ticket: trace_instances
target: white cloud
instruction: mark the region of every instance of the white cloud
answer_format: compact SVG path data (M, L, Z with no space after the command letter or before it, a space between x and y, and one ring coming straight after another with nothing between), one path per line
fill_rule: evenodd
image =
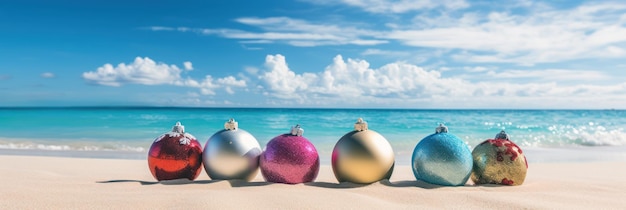
M143 28L154 31L174 31L185 32L193 30L193 29L186 27L174 27L156 26L151 26L149 27Z
M237 80L235 77L231 76L226 76L228 77L220 78L216 82L220 85L224 86L227 93L231 94L231 95L235 93L235 91L231 88L235 87L244 88L246 87L246 81L244 80Z
M410 55L410 53L405 51L397 51L385 50L369 48L362 52L361 55L375 55L379 56L396 57L405 57Z
M555 69L548 69L544 70L508 70L500 72L496 72L492 71L488 72L487 76L497 79L518 79L531 78L535 81L576 81L580 82L593 81L601 81L605 80L610 79L610 76L604 73L596 71L573 70Z
M459 60L474 62L508 62L531 65L535 63L555 62L588 58L613 58L623 56L626 45L626 20L622 17L626 9L626 3L604 3L602 4L585 4L568 10L548 9L544 8L536 11L531 10L530 14L522 16L504 12L490 12L486 14L472 13L465 13L457 18L443 14L438 17L419 16L411 29L409 25L403 29L392 30L387 34L380 38L395 39L409 46L436 48L458 49L465 50L453 57Z
M324 98L345 99L347 103L352 99L361 97L372 98L393 98L400 99L412 97L422 97L433 94L440 94L453 91L439 85L443 82L456 83L464 83L460 80L442 78L438 71L428 71L416 66L404 63L394 63L388 64L378 69L371 69L368 62L363 60L344 59L339 55L334 58L332 63L322 72L297 74L288 67L283 55L268 55L265 64L268 71L264 72L260 78L266 85L264 89L268 91L269 95L285 99L298 99L303 102L311 98Z
M210 75L206 75L204 79L200 81L198 81L189 78L187 79L174 82L173 85L189 87L192 87L200 89L202 95L216 95L215 91L214 90L220 87L220 86L214 83L214 78Z
M285 57L281 55L267 55L265 63L266 68L271 70L264 73L259 77L265 84L267 88L271 91L273 96L286 99L305 97L300 95L303 91L307 91L308 85L316 80L317 76L314 74L307 73L300 75L296 74L288 68Z
M583 81L591 79L601 79L606 76L588 71L557 70L532 71L527 75L520 71L506 71L502 73L495 73L493 77L506 78L533 77L548 77L544 81L525 83L519 83L508 81L489 80L473 82L456 77L443 77L439 71L429 71L417 66L401 62L391 63L378 68L371 68L366 60L345 59L339 55L323 71L296 73L288 67L285 57L281 55L268 55L265 63L266 69L259 78L262 82L260 89L270 98L268 102L286 105L294 104L342 106L425 107L513 107L542 108L571 107L573 103L588 101L605 101L607 104L578 104L579 106L600 107L598 106L623 107L618 101L626 99L626 83L599 85L576 84L572 85L562 85L548 79L554 74L580 74L566 77L566 79Z
M237 96L235 101L228 99L229 104L249 105L241 96L255 95L266 99L262 102L253 102L258 106L303 106L359 107L460 108L562 108L566 107L581 108L625 108L623 103L626 99L626 82L614 83L606 82L609 75L592 71L560 69L532 70L510 70L500 71L489 66L464 67L460 69L477 75L470 80L458 74L445 75L441 72L402 62L389 63L380 67L373 67L365 60L345 58L340 55L335 56L330 64L323 69L306 72L291 70L284 55L266 55L264 70L250 67L234 76L227 75L218 79L207 74L203 79L181 78L181 70L173 65L155 62L148 58L139 58L129 64L121 64L115 67L108 63L94 72L84 72L85 79L96 84L115 86L121 86L125 84L166 85L195 88L200 91L183 94L191 104L199 105L207 103L202 95L218 95L218 90ZM216 104L227 104L223 98L208 96ZM167 75L171 76L151 78L145 75ZM593 86L589 81L602 81ZM246 90L238 93L234 90ZM598 103L587 103L592 100ZM178 103L183 101L175 101L170 103ZM248 90L248 86L255 87Z
M320 4L343 4L354 7L357 7L371 13L403 13L411 11L432 9L437 8L443 8L453 10L465 8L470 5L464 0L341 0L337 1L325 0L307 0L308 2Z
M264 48L258 47L249 47L243 44L241 44L242 48L246 49L247 50L261 50Z
M226 76L228 77L220 78L217 81L218 84L227 86L236 87L246 87L246 82L242 80L237 80L235 77L231 76Z
M625 50L622 48L614 46L608 46L606 49L606 51L610 54L614 56L620 56L620 57L624 55L625 54Z
M54 78L55 76L56 75L50 72L44 72L46 73L42 73L40 76L43 78Z
M342 45L346 44L359 45L376 45L388 43L388 40L376 39L372 37L378 33L374 31L361 29L350 26L331 24L318 24L303 20L284 17L272 17L266 18L246 17L236 19L237 22L248 25L257 27L268 32L258 33L247 32L238 34L231 32L223 34L225 37L243 39L256 39L257 42L261 40L283 40L287 43L296 46Z
M176 29L171 27L157 26L152 26L150 27L146 27L150 30L155 31L172 31Z
M252 75L256 75L259 71L260 70L256 67L251 66L248 66L244 67L245 72L246 72Z
M238 40L242 44L285 44L300 47L309 47L339 45L373 46L398 43L405 47L395 51L445 51L443 60L452 59L459 62L476 63L512 63L525 66L532 66L536 64L600 58L618 59L626 57L626 2L590 2L563 8L552 7L547 3L526 0L513 2L494 6L483 2L477 2L472 6L461 0L430 1L400 0L306 0L311 3L330 5L342 4L359 8L372 13L406 13L410 11L429 10L429 12L420 12L407 22L406 15L377 15L354 18L340 15L339 21L328 22L282 17L240 17L233 21L253 29L247 30L231 28L208 28L168 27L156 26L147 28L156 31L186 31ZM376 49L365 49L364 55L382 54ZM439 55L430 54L424 60L428 60ZM262 49L258 47L243 46L247 49ZM370 21L376 17L381 21Z
M275 42L271 40L242 40L244 41L239 41L239 43L244 44L270 44Z
M175 65L170 65L163 63L158 63L147 57L143 58L137 57L134 62L129 64L121 63L116 66L107 63L95 71L85 72L82 75L85 80L90 83L101 85L118 87L127 84L156 85L171 85L197 88L205 95L216 95L215 89L223 88L229 93L234 93L233 88L242 88L246 86L245 81L229 76L222 78L218 78L216 82L211 75L206 75L204 79L200 81L190 78L182 78L181 75L182 70ZM192 70L191 62L185 62L184 65L187 70Z
M301 47L309 47L335 45L348 45L371 46L397 42L407 47L414 47L418 49L449 50L448 56L459 61L477 63L513 63L529 66L539 63L548 63L593 58L624 58L626 54L626 3L615 2L595 3L587 3L567 9L557 9L541 3L526 1L517 2L503 8L486 8L491 10L480 9L471 7L465 1L453 0L446 1L380 0L343 0L338 3L362 8L368 12L399 13L415 10L437 8L445 8L449 10L432 13L420 13L408 23L391 17L391 22L385 23L386 27L374 29L376 25L359 21L323 23L285 17L243 17L235 19L236 22L259 29L254 31L248 31L237 29L201 29L158 27L152 27L151 30L193 31L207 35L216 35L231 39L235 39L244 44L264 44L281 43ZM513 13L512 7L523 7L525 13ZM318 1L311 2L325 4L336 4L329 1ZM453 10L464 7L464 10ZM370 54L377 53L370 50Z
M193 70L193 66L191 62L187 61L183 62L183 63L185 70L189 71Z
M481 66L476 66L472 67L466 66L467 67L463 67L463 71L464 70L468 72L475 73L480 72L484 72L489 70L492 68Z
M385 44L389 42L388 40L375 38L379 33L371 30L365 30L346 25L312 23L308 21L286 17L270 17L266 18L250 17L242 17L235 19L236 22L261 29L261 32L254 32L236 29L189 28L185 27L176 28L155 26L147 27L148 30L157 31L169 31L194 32L206 35L216 35L231 39L238 39L240 44L262 44L283 43L300 47L306 47L330 45L358 45L367 46ZM252 49L247 46L246 49Z
M136 57L133 63L129 64L121 63L116 66L107 63L103 66L98 68L95 72L87 72L83 73L83 78L89 82L95 83L100 85L113 86L120 86L125 83L148 85L172 84L181 80L180 75L181 71L176 65L169 65L162 63L157 63L149 58Z
M260 33L246 32L241 31L239 32L235 32L225 33L223 35L228 38L243 39L250 39L273 40L336 40L340 38L336 35L330 34L308 33L307 32L297 33L289 33L267 32Z

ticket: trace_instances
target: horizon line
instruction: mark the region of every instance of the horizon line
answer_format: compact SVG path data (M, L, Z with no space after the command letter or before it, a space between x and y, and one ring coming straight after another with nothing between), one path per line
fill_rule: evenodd
M441 111L445 110L456 111L487 111L491 110L496 111L587 111L626 111L626 109L614 108L412 108L390 107L251 107L244 107L246 106L236 107L219 106L213 107L209 106L205 107L191 106L157 106L135 105L89 105L73 106L0 106L0 109L292 109L296 110L301 109L334 110L404 110L427 111Z

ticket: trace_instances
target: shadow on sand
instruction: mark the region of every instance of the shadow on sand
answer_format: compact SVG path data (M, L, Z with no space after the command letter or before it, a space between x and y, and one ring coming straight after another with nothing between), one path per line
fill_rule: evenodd
M304 185L309 186L324 188L337 189L341 189L358 188L367 186L369 184L360 184L348 182L337 183L329 182L310 182L308 183L304 183Z
M258 187L276 184L277 183L265 182L251 182L244 180L199 180L193 181L186 179L181 179L161 181L126 180L122 179L116 180L98 181L95 183L101 183L105 184L110 183L125 183L134 182L143 185L152 185L156 184L169 185L203 184L211 184L226 181L233 187L239 188L240 187ZM379 181L380 184L391 187L405 188L408 187L414 187L426 189L435 189L449 186L444 186L432 184L419 180L410 180L396 181L392 182L386 179ZM337 183L331 182L307 182L309 183L302 183L307 186L334 189L343 189L358 188L367 186L370 184L360 184L348 182ZM468 184L459 187L502 187L506 185L488 184L473 185Z
M485 187L490 188L507 187L511 187L507 185L493 184L480 184L470 185L466 184L465 187Z
M186 179L167 180L161 181L154 181L132 180L127 180L122 179L118 180L97 181L96 183L125 183L134 182L138 183L142 185L153 185L157 184L168 185L176 185L199 184L211 184L221 182L227 182L233 187L254 187L270 185L275 183L265 182L249 182L245 180L197 180L193 181Z
M444 186L437 185L428 183L420 180L407 180L391 182L388 180L381 180L379 183L386 186L395 187L415 187L427 189L434 189L439 188Z
M226 180L230 183L231 187L253 187L264 186L273 184L275 183L267 182L251 182L244 180Z
M387 180L383 180L379 182L385 186L398 187L417 187L427 189L435 189L445 187L484 187L493 188L502 187L506 187L506 185L490 184L480 184L476 185L472 183L469 183L469 182L464 185L458 186L444 186L440 185L432 184L419 180L414 180L408 181L410 180L391 182Z
M152 185L156 184L169 185L175 185L196 184L209 184L219 182L223 180L201 180L193 181L186 179L177 179L175 180L155 181L132 180L116 180L98 181L95 183L121 183L134 182L138 183L142 185Z

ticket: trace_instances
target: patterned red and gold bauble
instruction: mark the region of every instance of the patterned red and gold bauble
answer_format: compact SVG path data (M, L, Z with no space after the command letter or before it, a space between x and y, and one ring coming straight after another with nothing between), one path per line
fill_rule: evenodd
M474 164L471 177L475 184L489 184L512 185L522 185L526 176L528 166L526 158L519 146L509 140L509 136L502 130L494 139L488 139L475 147L472 153Z

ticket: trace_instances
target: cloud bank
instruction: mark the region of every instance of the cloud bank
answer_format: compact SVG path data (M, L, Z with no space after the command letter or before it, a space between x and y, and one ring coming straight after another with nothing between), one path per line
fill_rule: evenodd
M234 93L233 88L241 88L246 87L246 82L242 80L238 80L232 76L228 76L223 78L213 79L212 75L207 75L200 81L188 77L184 79L180 74L184 71L175 65L170 65L155 61L147 57L143 58L137 56L132 63L127 64L121 63L116 66L107 63L100 67L95 71L84 72L82 75L83 79L88 83L107 86L119 87L128 84L153 85L169 85L198 88L203 95L216 95L215 90L222 88L230 94ZM184 69L189 71L193 69L191 61L183 62Z
M418 66L401 62L390 63L377 68L371 68L367 61L356 59L345 59L339 54L323 71L297 73L289 68L284 55L267 55L265 62L265 70L259 73L264 95L279 100L279 104L330 105L400 107L422 108L427 107L521 107L533 108L557 107L575 102L596 101L614 101L603 106L620 106L619 100L626 100L626 83L603 85L562 85L556 81L575 80L579 77L592 77L586 79L602 79L608 76L593 71L565 70L547 70L526 74L513 70L495 74L490 71L483 72L481 77L490 77L495 81L480 81L474 82L459 77L443 76L440 71L428 70ZM554 73L569 75L573 77L554 78L542 81L527 83L510 82L520 78L540 77Z
M626 82L614 84L594 85L566 81L586 81L607 79L608 75L593 71L558 69L551 69L528 71L511 70L495 72L486 67L466 68L474 77L471 81L463 75L444 75L443 71L426 69L419 66L402 62L392 62L374 69L367 60L347 58L337 54L323 70L308 72L290 69L286 57L280 54L266 55L262 68L246 67L234 75L217 78L207 75L201 80L181 76L182 70L175 65L155 62L149 58L138 57L130 64L121 63L116 66L106 64L94 71L83 73L83 79L93 84L117 87L127 84L152 85L171 85L197 89L199 94L188 94L197 101L201 101L205 95L221 95L226 101L243 106L252 106L359 107L445 108L549 108L570 107L576 103L580 108L623 107L622 101L626 101ZM262 102L254 104L246 104L246 98ZM531 78L535 82L517 82L524 78ZM560 77L548 77L555 74L572 76ZM603 104L588 103L591 101L603 102ZM223 89L223 93L215 92ZM236 92L237 88L244 91Z

